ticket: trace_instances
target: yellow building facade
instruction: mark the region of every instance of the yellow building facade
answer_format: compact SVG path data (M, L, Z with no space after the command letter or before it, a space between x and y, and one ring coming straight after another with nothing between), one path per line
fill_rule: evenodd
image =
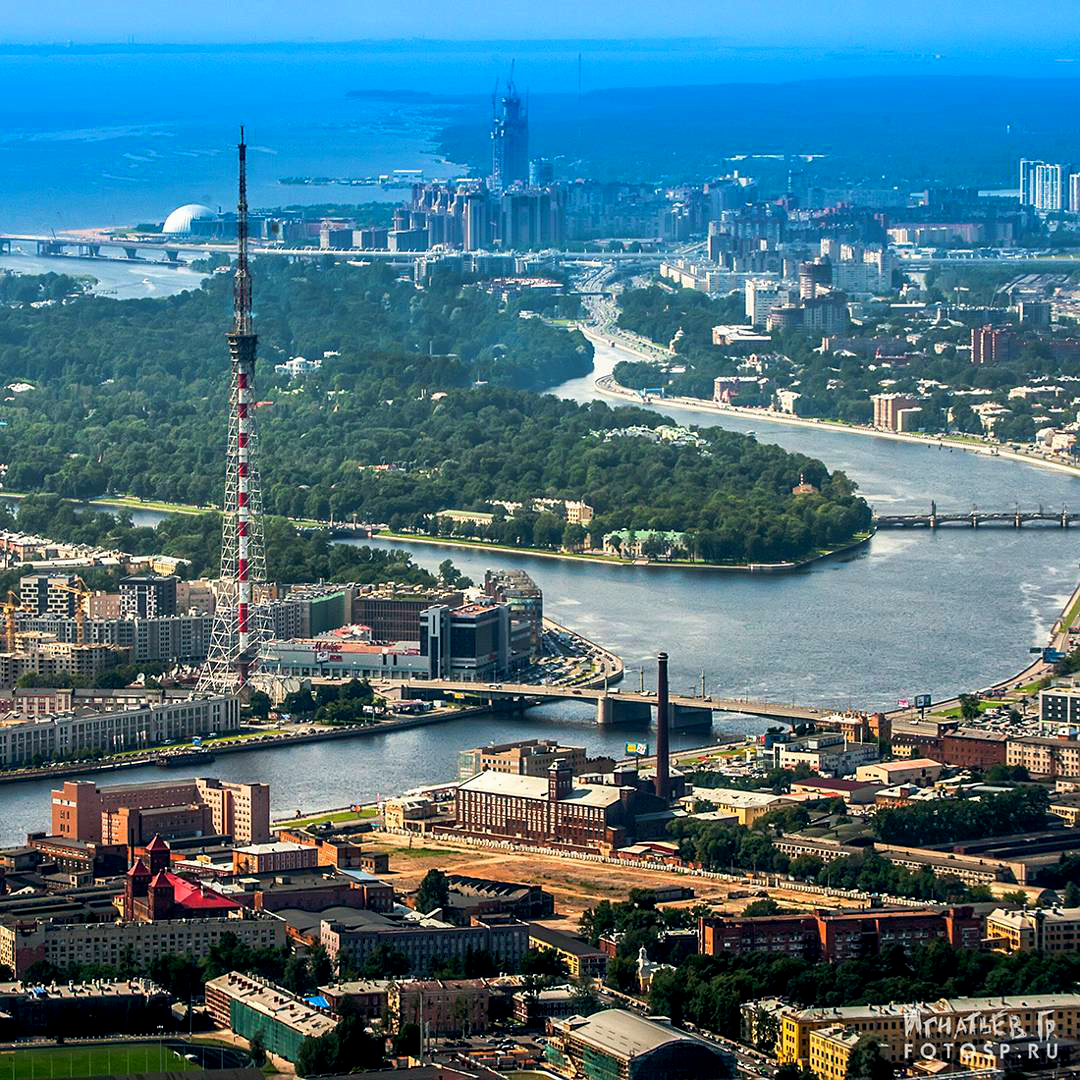
M793 1063L810 1069L819 1080L844 1080L849 1055L861 1037L871 1036L879 1043L882 1055L897 1065L911 1065L921 1059L960 1061L962 1048L1034 1041L1044 1042L1080 1038L1080 993L1006 997L941 999L937 1002L802 1009L789 1007L780 1013L777 1057L781 1063Z

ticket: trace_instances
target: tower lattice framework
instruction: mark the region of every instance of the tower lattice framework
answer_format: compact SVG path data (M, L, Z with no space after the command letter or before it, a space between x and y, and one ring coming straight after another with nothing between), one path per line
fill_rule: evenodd
M226 336L230 355L231 381L220 578L208 656L199 681L199 690L222 694L239 692L245 688L270 635L264 595L266 575L262 503L258 472L254 401L257 336L253 330L252 289L248 255L248 215L246 184L246 147L241 127L239 155L239 189L237 219L237 258L234 279L234 325Z

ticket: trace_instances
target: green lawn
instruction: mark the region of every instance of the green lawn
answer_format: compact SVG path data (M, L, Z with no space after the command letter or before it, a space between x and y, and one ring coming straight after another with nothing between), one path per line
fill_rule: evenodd
M157 500L142 499L132 496L109 496L92 500L94 505L103 505L134 509L153 510L166 513L189 514L187 515L207 513L211 508L200 506Z
M267 728L252 732L226 733L213 736L201 736L201 747L211 747L216 743L228 741L246 741L290 732L283 728ZM168 751L197 749L196 745L190 740L157 745L119 752L114 755L106 755L106 760L161 753Z
M197 1070L198 1066L164 1045L156 1042L117 1044L109 1046L68 1046L33 1048L0 1052L0 1080L42 1080L49 1078L101 1077L129 1074L188 1071Z
M1011 702L998 699L980 700L978 706L980 713L985 712L992 708L1011 706ZM955 718L960 717L962 713L961 706L955 706L941 712L934 712L932 715L948 718Z
M1062 626L1066 631L1075 623L1080 615L1080 595L1070 607L1062 619Z
M1047 687L1051 681L1050 677L1044 677L1022 685L1017 688L1016 692L1024 695L1030 695L1038 691Z
M283 819L274 822L273 824L280 827L304 827L325 823L338 824L346 822L353 822L375 817L379 811L374 807L362 807L359 811L347 810L340 810L325 814L299 818Z

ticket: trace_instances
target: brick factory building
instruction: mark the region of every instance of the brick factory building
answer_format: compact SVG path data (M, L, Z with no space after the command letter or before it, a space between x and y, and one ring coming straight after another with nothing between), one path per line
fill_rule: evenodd
M934 909L861 912L830 912L752 917L704 916L699 920L699 952L705 955L726 955L762 952L778 953L834 962L876 954L890 945L900 945L906 948L936 940L944 940L955 948L979 949L983 933L983 920L970 905L939 910Z
M455 799L455 821L452 831L469 835L585 850L611 851L624 845L633 833L636 812L662 809L664 803L637 788L637 774L626 774L626 783L598 784L576 784L570 766L560 761L550 766L546 778L484 771L459 785Z

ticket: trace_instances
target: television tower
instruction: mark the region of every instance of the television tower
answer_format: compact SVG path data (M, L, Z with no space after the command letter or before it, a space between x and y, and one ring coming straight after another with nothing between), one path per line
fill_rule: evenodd
M248 256L248 214L246 184L246 148L242 126L238 147L239 181L237 216L237 256L234 280L234 325L226 335L231 361L231 383L220 580L208 656L197 689L218 694L237 693L244 689L268 636L263 606L253 601L253 588L266 584L261 493L258 479L256 438L253 409L257 336L253 330L252 289Z

